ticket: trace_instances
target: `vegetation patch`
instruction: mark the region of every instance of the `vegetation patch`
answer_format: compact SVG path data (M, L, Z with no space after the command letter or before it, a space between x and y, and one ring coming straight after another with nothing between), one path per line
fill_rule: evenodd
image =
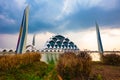
M34 62L40 61L41 55L38 53L24 53L26 54L22 54L8 55L2 56L0 59L0 70L9 70L17 68L21 67L19 66L30 64Z
M119 71L120 73L120 67L118 66L114 66L114 64L109 65L105 64L102 63L104 62L93 62L91 61L91 57L86 53L88 52L72 53L72 52L61 54L58 59L56 55L57 54L50 54L46 55L47 61L47 63L40 61L41 56L40 53L32 52L33 53L28 53L17 55L11 55L1 56L0 59L0 80L120 80L120 76Z
M91 70L91 59L89 55L85 52L82 52L77 55L74 53L72 53L68 52L70 53L65 53L60 55L57 65L57 70L59 74L62 78L64 80L87 80L89 77Z
M104 64L113 65L120 66L120 55L113 53L115 54L107 54L102 56L102 59Z

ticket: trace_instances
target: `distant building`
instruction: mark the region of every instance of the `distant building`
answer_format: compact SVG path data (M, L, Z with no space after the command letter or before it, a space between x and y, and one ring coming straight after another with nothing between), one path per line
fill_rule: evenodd
M44 52L74 52L79 51L78 47L71 41L67 38L63 37L65 36L59 35L57 35L49 39L46 43L45 48L41 51Z

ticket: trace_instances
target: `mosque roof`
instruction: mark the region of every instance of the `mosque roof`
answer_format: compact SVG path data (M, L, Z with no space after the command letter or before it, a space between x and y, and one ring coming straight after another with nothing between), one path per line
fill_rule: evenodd
M59 49L61 48L62 49L78 49L77 46L73 43L75 42L70 41L70 39L63 37L65 36L59 35L55 35L57 36L53 36L52 38L49 38L51 39L47 41L47 43L46 47L49 48L54 48L52 49L56 48L60 48Z

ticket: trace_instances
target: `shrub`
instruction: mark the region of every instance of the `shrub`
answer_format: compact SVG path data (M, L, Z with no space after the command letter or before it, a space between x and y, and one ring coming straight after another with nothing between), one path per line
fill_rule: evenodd
M120 55L116 54L105 54L107 55L103 55L102 58L104 64L113 65L120 65Z
M62 80L85 80L87 77L87 80L91 71L91 60L90 55L89 57L87 53L84 55L81 53L80 52L77 56L75 53L68 52L70 53L65 53L60 55L57 65L57 71L59 75L64 79Z
M84 78L88 78L90 76L92 65L91 67L92 62L91 64L92 61L90 60L92 60L89 54L86 53L88 52L83 51L85 52L80 52L77 56L80 60L81 58L81 60L83 64L82 76L83 74Z

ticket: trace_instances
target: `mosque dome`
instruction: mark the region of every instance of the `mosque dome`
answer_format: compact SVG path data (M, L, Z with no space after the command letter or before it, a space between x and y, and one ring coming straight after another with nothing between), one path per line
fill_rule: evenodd
M63 37L65 36L59 35L55 35L57 36L54 36L47 41L45 48L48 52L49 49L50 51L53 50L53 51L62 49L63 50L79 50L77 46L71 41L70 40L70 39Z

